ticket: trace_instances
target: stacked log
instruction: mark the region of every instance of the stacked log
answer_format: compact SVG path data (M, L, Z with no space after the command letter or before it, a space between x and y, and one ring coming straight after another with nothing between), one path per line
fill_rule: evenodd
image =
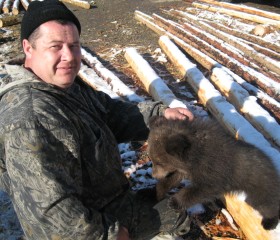
M259 148L270 157L280 174L280 155L279 151L280 143L280 113L280 99L279 44L269 42L248 32L241 32L213 21L199 18L186 9L186 11L173 10L163 11L167 15L172 17L173 21L156 14L149 15L135 10L135 18L161 36L159 44L170 60L177 68L196 92L200 100L228 131L232 133L235 137L247 142ZM227 195L224 200L228 209L245 234L248 239L273 239L271 233L263 229L261 225L261 218L257 212L235 196ZM259 16L250 18L248 16L253 13L253 9L246 10L234 8L234 11L242 11L236 15L232 14L233 10L224 8L218 12L227 13L232 16L246 16L246 20L253 21L253 26L260 22L269 23L279 28L279 15L259 12ZM209 79L207 79L187 57L189 55L201 66L209 71ZM218 5L218 2L209 0L201 0L208 3L207 9L213 9L212 2ZM193 7L201 8L200 3L192 3ZM219 3L222 7L226 3ZM256 117L259 113L262 118ZM255 139L262 140L259 142Z

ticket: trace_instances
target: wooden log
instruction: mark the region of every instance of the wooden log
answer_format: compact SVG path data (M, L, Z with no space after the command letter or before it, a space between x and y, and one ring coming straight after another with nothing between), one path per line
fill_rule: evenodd
M152 96L154 100L161 101L166 105L172 108L175 107L180 107L187 108L185 104L181 101L177 99L173 93L164 82L156 73L151 67L147 61L137 52L135 48L127 48L125 52L125 57L128 62L139 78L142 82L147 92Z
M243 64L247 66L253 67L250 61L244 58L243 56L241 57L234 53L232 48L223 45L223 43L219 40L222 40L240 50L247 55L247 57L253 58L256 61L262 65L280 75L280 65L279 61L275 61L275 60L263 54L258 52L253 48L243 42L240 42L238 38L219 30L204 22L200 21L196 17L189 14L185 14L186 20L183 25L185 28L217 48L232 57L233 57ZM201 29L194 28L187 22L190 22L200 27ZM206 35L205 32L212 34L213 35ZM276 81L279 81L278 78L275 78Z
M267 231L262 227L261 222L262 218L259 213L250 206L243 201L238 199L236 196L227 194L229 195L225 195L225 204L227 209L230 213L236 222L240 227L244 233L245 236L250 240L272 240L272 234L268 231Z
M273 25L277 27L280 27L280 22L277 20L275 20L263 17L258 16L251 14L240 12L233 10L229 10L224 8L214 7L211 6L206 4L202 4L195 2L191 4L194 6L194 7L204 9L209 11L223 13L232 16L237 17L243 19L249 20L258 23L269 24Z
M160 35L165 35L169 37L175 41L177 45L181 47L185 52L197 61L197 62L210 71L216 66L219 67L219 66L223 67L219 63L197 49L188 44L180 38L165 30L151 21L154 19L148 15L138 12L140 11L135 11L136 18L142 23ZM249 83L231 71L227 68L223 69L228 72L228 74L232 76L234 80L244 87L248 92L257 97L263 106L267 109L269 109L273 116L280 122L280 103L259 89Z
M280 126L273 117L257 103L257 99L249 95L249 93L238 84L233 79L221 66L217 65L213 66L211 76L210 75L211 80L219 90L235 107L240 112L245 116L247 120L263 134L272 144L280 146ZM170 53L168 47L171 48L172 44L166 37L160 37L159 43L161 47L167 55L168 57L172 58L172 62L180 66L181 73L185 73L186 69L182 70L180 64L176 61L180 61L179 54L173 56L174 53ZM259 115L263 116L263 119L258 118L254 117ZM174 51L177 49L171 49Z
M252 85L239 76L228 69L229 68L222 67L232 78L252 95L258 98L258 101L264 108L269 110L271 115L279 122L280 122L280 103L273 98L268 95L267 94L256 87Z
M266 11L262 10L256 8L238 4L234 4L223 2L216 1L210 0L198 0L201 2L207 3L209 4L218 6L243 12L268 18L275 20L280 20L280 15L276 13Z
M3 5L3 9L2 7L3 13L9 13L13 2L15 0L6 0Z
M17 16L13 16L7 15L9 16L4 16L1 18L0 19L0 27L4 27L13 25L17 24L21 22L21 18L20 18Z
M27 10L29 5L29 4L28 0L20 0L21 3L25 10Z
M153 22L153 18L152 17L148 15L143 13L143 12L136 10L135 13L135 19L136 19L147 26L148 27L158 34L161 35L165 34L167 32L162 28L161 28Z
M254 44L256 44L269 49L278 53L280 53L280 46L273 43L269 42L264 39L254 35L245 33L245 32L238 31L234 29L230 28L216 22L207 21L207 23L211 25L215 28L232 35L245 40Z
M103 79L98 76L96 72L92 69L83 64L81 64L81 67L78 73L79 78L85 82L94 89L98 91L102 91L109 95L112 98L116 99L120 99L121 98L120 96L110 89L110 87Z
M248 67L241 64L237 61L231 58L227 55L208 44L192 34L188 32L177 24L170 20L167 20L155 14L153 14L156 23L173 34L180 38L184 41L197 48L201 51L213 58L218 62L226 66L238 75L241 76L248 81L257 84L261 88L268 94L273 97L280 102L280 84L274 81L253 69Z
M144 98L143 98L139 96L122 82L115 74L103 66L103 64L97 59L98 58L93 56L83 48L81 48L82 56L84 61L95 70L96 73L105 81L106 81L109 86L111 86L111 90L117 93L132 102L139 102L144 101Z
M224 69L219 67L213 68L210 77L211 81L220 92L226 97L228 101L232 103L255 128L260 132L275 146L280 147L280 127L276 120L263 108L258 104L256 97L250 96L250 94L236 82L234 80ZM257 116L262 116L262 118L256 117Z
M13 3L12 7L12 11L13 15L18 15L19 13L19 8L20 0L15 0Z
M66 3L69 3L82 8L89 9L91 8L91 6L89 2L81 0L59 0Z

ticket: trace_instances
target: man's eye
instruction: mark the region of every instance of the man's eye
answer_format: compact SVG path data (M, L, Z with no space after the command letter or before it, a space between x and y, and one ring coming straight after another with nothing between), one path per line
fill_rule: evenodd
M58 49L62 48L58 45L55 45L51 46L51 49Z

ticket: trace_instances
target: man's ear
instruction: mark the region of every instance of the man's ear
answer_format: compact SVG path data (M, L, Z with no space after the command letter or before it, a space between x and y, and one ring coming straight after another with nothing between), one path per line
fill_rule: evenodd
M32 54L33 49L31 44L27 39L23 39L22 43L24 54L25 52L26 58L30 58Z
M191 143L187 138L187 137L182 134L175 134L177 135L172 135L167 138L165 142L165 146L166 152L172 156L178 157L180 158L185 155L190 148L191 147Z

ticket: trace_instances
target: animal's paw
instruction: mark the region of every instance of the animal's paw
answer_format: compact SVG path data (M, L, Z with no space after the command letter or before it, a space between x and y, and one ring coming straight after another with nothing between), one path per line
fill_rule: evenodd
M262 227L263 225L264 229L269 230L275 229L278 224L278 217L273 217L275 218L263 218L262 223Z
M169 200L168 204L170 208L177 210L181 210L181 206L179 202L175 197L171 197Z

